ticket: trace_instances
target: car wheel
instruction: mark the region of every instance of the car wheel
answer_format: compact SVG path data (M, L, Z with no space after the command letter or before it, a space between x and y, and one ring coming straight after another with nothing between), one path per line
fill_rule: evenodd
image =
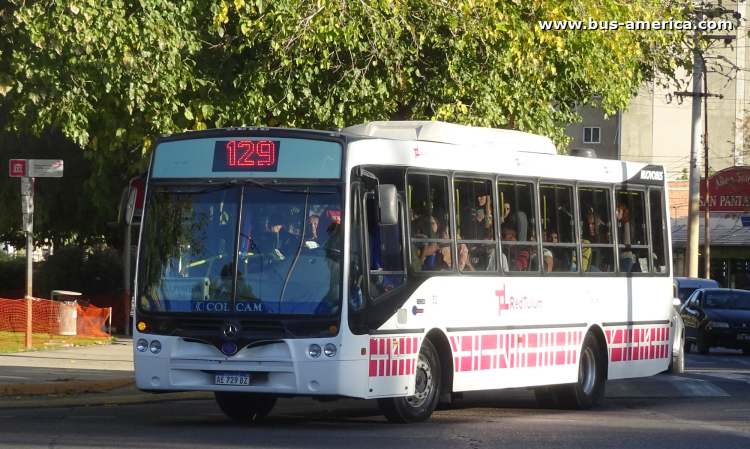
M675 374L684 373L685 355L685 351L684 347L688 344L684 343L679 345L679 349L678 353L673 355L672 360L669 366L667 372Z
M603 398L604 393L606 362L595 336L589 331L585 336L579 362L578 379L576 383L559 386L555 388L562 407L567 409L582 410L589 409Z
M709 353L710 347L708 342L708 338L705 336L704 332L699 332L697 342L697 349L699 354L705 355Z
M692 342L685 341L684 344L684 353L688 353L691 351L693 344Z
M406 397L382 398L377 401L382 412L390 422L399 423L415 423L427 420L432 414L437 406L440 395L441 375L439 359L436 351L431 341L425 338L416 362L415 385L415 396Z
M271 412L277 401L277 397L272 395L256 393L233 392L217 391L215 395L216 400L221 410L230 418L239 421L257 421L263 419Z

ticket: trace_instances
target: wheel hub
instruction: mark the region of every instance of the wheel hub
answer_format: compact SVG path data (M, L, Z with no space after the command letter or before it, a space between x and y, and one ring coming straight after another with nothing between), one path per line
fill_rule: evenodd
M421 406L429 396L434 387L434 380L431 368L425 357L421 354L420 354L416 364L415 383L415 394L407 399L407 400L411 406L416 407Z

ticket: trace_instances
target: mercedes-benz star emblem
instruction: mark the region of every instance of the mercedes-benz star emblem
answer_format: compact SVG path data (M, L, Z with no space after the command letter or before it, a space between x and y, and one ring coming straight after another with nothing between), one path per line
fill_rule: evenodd
M230 323L224 326L223 332L226 337L231 339L235 337L238 333L238 329L236 325Z

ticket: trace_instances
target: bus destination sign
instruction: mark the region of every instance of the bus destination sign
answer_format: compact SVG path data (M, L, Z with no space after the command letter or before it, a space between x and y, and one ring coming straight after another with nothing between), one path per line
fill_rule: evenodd
M215 145L212 172L277 172L280 145L280 141L262 140L224 140L222 141L216 141Z

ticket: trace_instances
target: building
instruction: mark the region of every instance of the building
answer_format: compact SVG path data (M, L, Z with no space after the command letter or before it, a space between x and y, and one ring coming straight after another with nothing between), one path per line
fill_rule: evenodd
M703 53L708 71L706 79L709 93L722 96L707 99L709 187L713 204L709 202L710 276L728 287L736 286L736 277L750 271L750 229L742 225L747 221L750 226L750 206L738 199L750 197L750 167L745 167L746 136L742 125L750 114L750 86L745 73L750 64L746 48L750 43L747 37L747 21L743 19L730 35L726 32L711 39L709 48ZM568 126L566 132L572 140L570 148L592 148L599 158L634 161L665 166L670 184L670 212L675 275L682 276L685 272L685 249L687 245L688 173L690 165L692 128L692 97L683 93L692 92L692 73L683 73L684 86L664 86L661 79L642 84L628 109L607 117L594 104L580 107L581 123ZM727 10L739 12L743 18L749 16L746 2L722 3ZM701 151L696 162L705 177L705 150L701 141ZM702 205L700 224L701 246L705 234L704 208ZM703 277L705 249L701 247L699 273ZM740 201L739 205L725 201Z

